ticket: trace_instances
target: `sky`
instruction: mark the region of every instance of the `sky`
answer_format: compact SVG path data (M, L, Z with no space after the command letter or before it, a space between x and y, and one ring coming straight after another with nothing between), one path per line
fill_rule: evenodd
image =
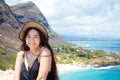
M47 18L48 22L54 31L55 31L60 35L66 35L79 36L83 37L100 38L111 38L120 39L120 0L31 0L29 1L33 1L44 15ZM5 0L6 2L9 6L24 2L30 0Z

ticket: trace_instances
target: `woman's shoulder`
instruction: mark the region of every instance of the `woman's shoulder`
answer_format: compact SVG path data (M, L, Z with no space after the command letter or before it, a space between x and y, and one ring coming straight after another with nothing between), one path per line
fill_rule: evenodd
M17 54L17 56L22 57L23 57L25 52L23 51L19 51Z
M45 46L41 48L41 56L50 56L51 54L50 50L46 47Z

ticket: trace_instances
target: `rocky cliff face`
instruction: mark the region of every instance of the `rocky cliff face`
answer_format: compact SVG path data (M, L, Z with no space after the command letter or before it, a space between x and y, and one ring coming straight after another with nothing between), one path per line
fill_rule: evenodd
M17 29L19 25L19 23L18 23L17 19L15 17L9 6L5 3L4 0L0 0L0 25L2 25L2 24L6 26L7 25L11 26ZM5 24L2 23L5 23ZM5 25L5 24L7 24Z
M14 12L15 16L19 21L20 24L24 24L26 22L31 21L35 21L41 23L43 23L47 29L49 27L48 23L45 17L44 16L34 3L30 1L27 1L27 2L19 4L12 6L11 7L12 11Z
M45 17L33 2L29 1L27 1L27 2L19 4L12 6L11 7L11 8L14 13L16 17L19 21L19 22L22 26L25 22L30 21L35 21L43 24L46 29L47 29L50 39L50 43L53 44L64 45L69 44L65 41L59 36L54 32L48 23L47 19Z
M16 52L20 46L20 42L17 37L18 33L19 30L24 23L30 21L35 21L41 23L43 23L48 32L50 39L50 44L64 45L68 45L69 44L65 41L55 33L49 25L46 19L39 9L37 8L35 4L30 1L23 3L10 7L3 1L5 0L0 0L0 48L5 49L7 51L12 52Z
M50 27L47 21L47 20L41 12L33 2L29 1L27 1L27 2L15 5L11 7L12 11L13 11L15 16L18 20L20 24L21 25L22 25L27 22L30 21L35 21L39 23L42 23L47 30L49 34L50 38L52 38L56 36L56 34Z
M19 43L17 38L17 34L16 36L17 33L17 31L19 24L19 23L15 17L9 6L3 1L5 0L0 0L0 49L3 49L9 52L14 52L18 50Z

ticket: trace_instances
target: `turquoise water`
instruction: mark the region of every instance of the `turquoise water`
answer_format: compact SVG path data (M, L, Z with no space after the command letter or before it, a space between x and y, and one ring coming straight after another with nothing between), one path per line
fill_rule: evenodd
M113 66L111 67L107 67L97 68L89 69L79 70L62 73L59 73L60 80L120 80L120 66ZM116 52L120 52L120 41L69 41L69 42L77 45L87 49L94 50L100 50Z
M69 42L77 45L90 50L101 50L113 52L120 52L120 41L69 41Z
M62 73L59 74L60 80L120 80L120 66L115 66L113 67L107 67L101 68L93 69L79 70L70 72Z

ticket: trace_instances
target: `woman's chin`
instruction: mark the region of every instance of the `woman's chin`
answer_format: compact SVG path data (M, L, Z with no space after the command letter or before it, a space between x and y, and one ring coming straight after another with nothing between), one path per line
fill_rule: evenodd
M37 47L32 46L28 47L31 49L35 49Z

